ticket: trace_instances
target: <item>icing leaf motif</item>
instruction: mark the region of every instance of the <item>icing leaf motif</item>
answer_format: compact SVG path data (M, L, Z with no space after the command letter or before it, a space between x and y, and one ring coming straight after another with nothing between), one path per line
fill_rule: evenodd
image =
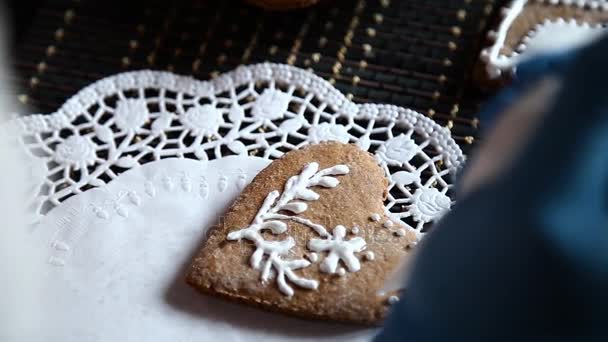
M131 168L137 165L138 165L136 159L129 155L122 157L116 161L116 165L122 168Z
M320 266L321 271L332 274L337 273L338 263L341 259L346 266L349 272L356 272L360 270L360 264L359 260L354 254L362 251L366 248L366 243L364 239L360 237L355 237L349 240L345 240L346 232L346 227L339 225L334 228L333 237L325 239L311 239L308 244L308 248L312 251L317 252L328 251L329 253Z
M416 172L398 171L392 175L392 178L398 185L405 186L413 183L420 182L420 174Z
M279 130L282 132L287 133L292 133L298 131L302 126L302 121L303 121L300 117L296 117L296 118L289 119L285 121L279 126Z
M172 114L167 112L162 112L159 117L152 123L151 128L153 135L158 135L160 134L170 126L172 119Z
M228 114L228 118L231 122L235 123L240 122L244 119L245 115L243 108L237 103L231 107L229 112Z
M97 138L103 142L108 143L113 139L113 135L112 131L109 127L102 125L96 125L94 129L95 135L96 133Z
M208 157L204 148L198 148L194 151L194 155L200 160L203 161L207 161L208 159Z
M267 229L271 230L274 234L279 234L284 233L287 229L287 224L283 222L279 221L267 221L263 223L262 228L263 229Z
M365 136L360 137L356 144L358 146L363 150L366 151L370 149L371 143L370 139L368 135L363 135Z
M95 178L93 178L89 180L88 184L92 186L99 187L104 186L105 184L105 182L101 179Z
M247 154L247 150L244 144L240 141L233 141L229 143L228 143L227 147L234 153L238 155L245 155Z
M283 210L291 212L295 214L299 214L307 210L308 206L306 203L300 202L291 202L281 207L281 210Z

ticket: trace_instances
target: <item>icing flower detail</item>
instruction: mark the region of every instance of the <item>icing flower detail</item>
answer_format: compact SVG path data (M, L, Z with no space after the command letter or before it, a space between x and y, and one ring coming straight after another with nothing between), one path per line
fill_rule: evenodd
M185 127L189 129L192 136L202 135L207 136L211 136L218 133L220 125L224 123L224 120L220 111L215 106L208 104L204 104L206 105L191 107L179 118Z
M392 138L381 144L375 154L383 161L392 166L401 166L405 163L410 161L420 149L410 135L399 134L401 135Z
M145 100L139 99L123 99L118 102L114 113L116 126L122 131L129 132L137 132L146 122L149 118L150 113Z
M339 124L334 124L325 122L315 126L311 127L308 132L308 136L312 143L317 143L325 141L338 141L342 143L346 143L350 140L350 136L346 127Z
M290 99L289 95L279 90L273 89L265 89L261 96L253 103L252 112L253 117L262 119L273 120L282 118L289 105Z
M342 260L349 272L356 272L360 270L360 264L359 260L354 254L362 251L366 248L366 243L364 239L360 237L355 237L349 240L345 240L346 232L346 227L339 225L333 229L333 237L326 239L311 239L308 244L308 248L312 251L317 252L328 251L329 253L320 266L320 270L327 273L333 274L337 273L338 267L338 262Z
M451 208L451 201L449 197L435 188L431 187L423 187L416 190L411 199L411 203L408 208L414 220L421 222L429 222L437 220Z
M57 146L53 158L58 163L72 166L77 170L94 164L96 159L96 146L90 138L77 135L72 135Z
M245 239L253 242L256 248L250 259L250 263L253 268L261 271L261 281L266 284L272 277L272 268L276 271L276 280L280 291L287 296L292 296L295 292L287 283L286 279L303 288L314 289L318 288L318 281L298 277L293 271L297 269L308 267L311 263L305 259L285 260L280 256L286 256L295 245L293 237L288 237L284 240L265 240L261 232L266 230L275 235L283 234L289 229L284 220L290 220L309 227L322 237L331 237L323 226L301 217L296 216L309 208L305 201L313 201L319 199L319 194L308 188L316 186L327 188L334 188L340 183L334 176L348 174L349 168L345 165L337 165L320 171L318 163L313 162L306 165L299 175L295 175L289 178L282 193L276 190L268 194L250 225L245 228L231 232L227 236L227 240L234 241ZM282 214L288 212L294 215Z

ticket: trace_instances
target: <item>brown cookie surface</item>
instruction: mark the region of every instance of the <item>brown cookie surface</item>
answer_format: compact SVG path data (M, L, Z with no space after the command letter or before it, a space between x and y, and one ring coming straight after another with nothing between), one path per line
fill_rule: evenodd
M377 323L388 311L387 295L379 295L378 291L401 258L410 254L409 245L418 240L415 232L405 229L385 216L383 203L388 185L383 171L372 156L354 145L335 143L323 143L287 153L260 172L225 214L222 224L212 229L187 275L187 282L202 292L262 307L266 309L304 317L367 324ZM288 210L276 210L282 202ZM289 201L289 193L297 195ZM287 265L284 270L275 265ZM255 225L266 228L251 229ZM276 247L277 253L268 252Z

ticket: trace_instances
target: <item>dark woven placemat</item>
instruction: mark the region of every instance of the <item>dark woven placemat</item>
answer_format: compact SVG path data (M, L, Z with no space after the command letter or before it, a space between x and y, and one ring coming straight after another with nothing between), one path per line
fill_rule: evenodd
M390 103L414 109L429 116L452 130L453 136L466 152L474 142L478 132L479 122L475 114L482 97L474 92L470 77L487 21L497 5L491 0L326 0L311 8L289 12L266 12L239 1L136 1L49 0L39 8L18 48L16 59L18 99L40 112L51 112L58 108L68 97L95 80L122 71L151 68L192 75L200 79L207 79L239 65L267 61L290 64L309 69L332 83L356 102Z

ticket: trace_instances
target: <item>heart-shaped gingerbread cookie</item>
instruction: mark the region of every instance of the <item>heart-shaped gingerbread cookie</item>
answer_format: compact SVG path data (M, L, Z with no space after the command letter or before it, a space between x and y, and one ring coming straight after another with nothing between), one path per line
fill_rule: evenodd
M384 294L379 291L384 281L403 257L410 253L409 246L418 240L417 234L384 214L383 200L387 194L387 181L382 170L372 156L356 146L334 142L315 145L287 153L259 173L226 213L221 223L211 231L187 276L187 282L202 292L302 317L370 324L378 323L388 311L390 302L396 299L394 293Z

